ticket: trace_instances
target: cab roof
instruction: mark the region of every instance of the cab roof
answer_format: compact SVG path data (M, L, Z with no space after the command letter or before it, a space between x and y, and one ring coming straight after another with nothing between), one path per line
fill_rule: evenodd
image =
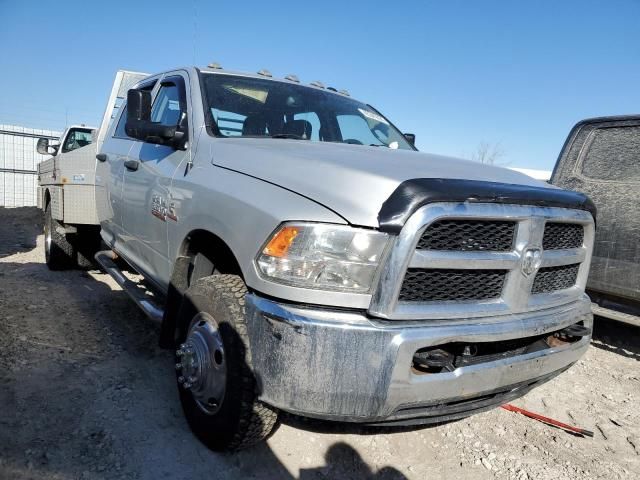
M206 73L211 73L215 74L240 76L264 80L270 80L285 83L294 84L327 91L343 96L350 97L349 92L343 89L338 89L331 86L325 86L321 81L312 81L307 84L301 82L295 74L289 74L282 78L277 78L272 75L271 72L265 69L259 71L255 73L224 69L219 66L211 66L217 64L211 64L205 68L195 67L197 70Z

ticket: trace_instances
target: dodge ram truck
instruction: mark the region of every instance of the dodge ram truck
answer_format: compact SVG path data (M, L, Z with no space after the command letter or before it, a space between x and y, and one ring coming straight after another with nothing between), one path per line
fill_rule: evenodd
M412 134L402 134L380 111L318 81L304 86L295 75L276 80L267 70L252 74L231 72L212 65L208 68L182 68L147 77L128 91L126 103L106 133L96 161L96 198L102 238L108 247L95 257L148 315L161 323L160 344L175 349L175 376L184 413L193 432L212 450L237 450L263 440L273 429L280 411L321 419L375 425L415 425L455 420L508 402L569 368L589 347L593 318L585 290L594 239L595 206L584 194L560 189L510 170L416 151Z

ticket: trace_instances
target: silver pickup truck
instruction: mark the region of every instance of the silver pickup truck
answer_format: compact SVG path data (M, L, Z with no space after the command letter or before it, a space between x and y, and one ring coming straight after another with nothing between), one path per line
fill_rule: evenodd
M161 345L176 348L176 378L185 414L194 433L212 449L240 449L264 439L275 426L278 410L321 419L376 425L417 425L458 419L512 400L565 370L580 358L589 345L592 323L589 299L584 292L592 252L595 208L585 195L560 189L506 169L416 151L411 134L404 135L376 109L318 81L305 86L293 75L277 80L267 71L247 75L213 67L177 69L148 77L128 91L127 102L113 122L97 155L96 196L102 238L110 249L97 253L96 259L151 317L161 320ZM137 272L144 280L135 282L127 269Z

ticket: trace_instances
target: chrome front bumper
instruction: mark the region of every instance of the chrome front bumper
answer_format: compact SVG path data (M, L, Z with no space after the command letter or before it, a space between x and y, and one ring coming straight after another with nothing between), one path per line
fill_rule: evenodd
M262 401L285 411L317 418L368 423L428 423L463 417L489 408L523 394L531 388L551 378L578 360L588 348L590 336L563 346L455 369L452 373L416 374L411 368L414 353L421 348L455 342L491 342L535 336L553 332L578 322L591 329L593 322L589 299L585 296L570 304L532 313L477 319L431 320L419 322L381 321L368 317L363 313L286 305L250 293L245 299L252 360Z

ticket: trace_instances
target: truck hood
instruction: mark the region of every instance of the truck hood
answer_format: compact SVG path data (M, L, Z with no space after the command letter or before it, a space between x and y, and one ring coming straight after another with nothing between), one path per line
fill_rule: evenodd
M212 164L261 179L293 191L326 206L352 224L373 227L378 227L378 213L383 203L403 181L416 178L440 178L488 181L553 188L549 185L517 172L471 161L413 151L345 144L281 139L226 138L211 143Z

